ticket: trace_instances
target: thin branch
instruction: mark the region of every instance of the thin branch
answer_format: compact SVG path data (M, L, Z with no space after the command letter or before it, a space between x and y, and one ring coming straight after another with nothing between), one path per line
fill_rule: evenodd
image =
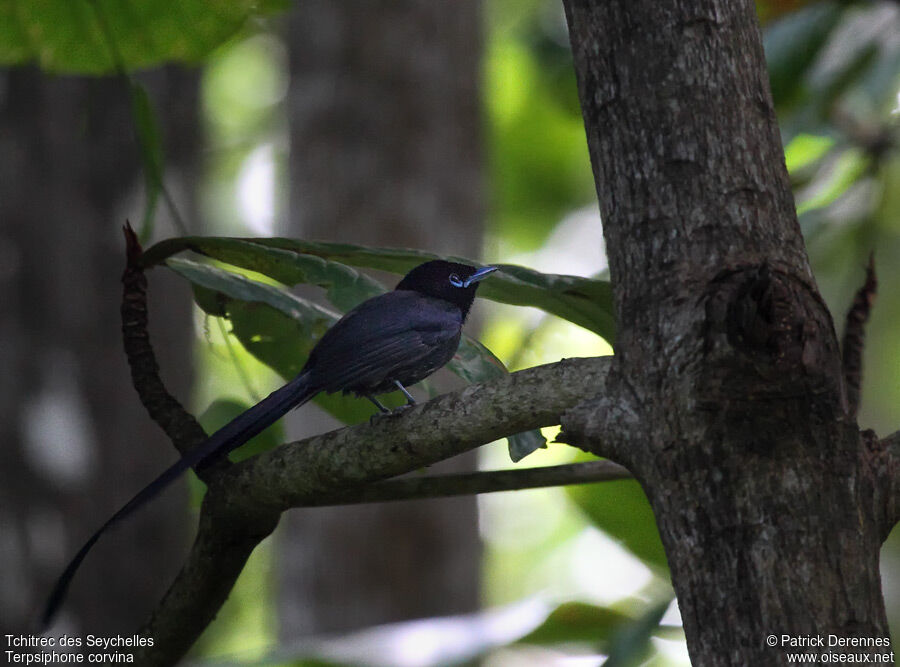
M311 507L432 498L477 494L628 479L632 477L626 468L608 460L601 460L562 465L427 476L409 477L387 480L319 496L304 506Z
M142 249L135 233L129 223L123 229L126 242L126 268L122 276L123 290L121 310L123 342L126 355L131 371L132 383L149 415L163 430L181 454L207 439L207 435L196 420L166 388L159 374L159 367L150 340L148 330L147 280L141 265ZM204 469L201 474L206 482L209 470L224 468L227 462L219 461Z
M874 264L874 252L870 256L866 271L866 279L862 287L858 290L847 314L844 335L842 343L842 360L843 374L847 393L848 413L851 417L856 417L859 406L862 375L862 358L865 340L865 326L868 321L877 290L877 281Z

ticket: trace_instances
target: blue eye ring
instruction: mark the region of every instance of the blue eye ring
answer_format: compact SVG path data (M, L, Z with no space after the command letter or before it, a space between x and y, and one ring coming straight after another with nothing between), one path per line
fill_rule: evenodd
M452 273L449 277L449 281L451 285L458 288L462 288L466 286L466 284L456 273Z

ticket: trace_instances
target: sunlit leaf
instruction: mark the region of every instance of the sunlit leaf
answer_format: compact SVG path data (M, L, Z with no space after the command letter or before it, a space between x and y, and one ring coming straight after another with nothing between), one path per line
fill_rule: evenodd
M785 158L787 169L791 174L821 159L835 144L835 140L831 137L807 134L799 134L793 138L785 148Z
M580 602L569 602L560 605L552 611L541 625L518 641L523 643L540 644L583 643L596 647L609 641L617 629L633 620L629 615L613 609Z
M813 209L826 207L836 201L852 185L863 175L868 164L868 160L861 150L855 149L848 149L839 155L836 160L823 171L823 176L814 182L798 195L797 210L799 215Z
M108 74L118 71L118 58L126 69L144 68L172 61L196 63L243 27L250 17L283 9L285 3L253 0L181 0L175 3L156 0L127 1L121 0L36 0L18 1L4 0L0 5L0 65L13 65L35 62L46 71L87 74Z

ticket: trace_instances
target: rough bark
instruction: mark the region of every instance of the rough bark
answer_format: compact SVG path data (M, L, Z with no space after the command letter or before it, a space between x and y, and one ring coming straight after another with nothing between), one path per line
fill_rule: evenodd
M151 424L133 392L121 349L118 309L122 266L120 228L127 215L140 218L140 160L134 138L127 90L111 79L45 76L31 67L0 72L0 372L0 440L4 463L0 468L0 528L3 569L0 614L8 631L25 629L63 564L95 526L97 518L111 513L149 474L171 460L172 454L160 430ZM176 567L187 536L183 492L169 495L95 552L74 586L60 626L70 633L125 631L135 626L152 606ZM147 82L162 111L159 120L172 144L165 146L172 169L189 174L196 151L196 76L168 69L148 75ZM176 281L162 275L154 293L167 296L153 308L166 368L190 369L190 302L183 290L168 290ZM183 393L190 384L188 372L171 379L173 390Z
M292 12L288 34L291 77L289 102L291 215L286 234L312 239L419 248L470 257L480 255L483 221L482 160L479 131L480 1L472 0L447 3L419 0L337 3L326 0L300 3ZM450 499L296 511L285 517L278 531L281 634L285 637L353 629L391 621L473 611L479 602L480 549L474 496ZM287 422L295 435L317 433L336 425L307 408ZM440 471L473 469L476 455L470 453L439 466Z
M753 2L746 0L659 3L654 0L565 1L586 130L603 220L618 322L615 362L602 397L586 400L563 421L568 439L623 464L640 480L652 504L667 554L694 665L785 664L787 650L765 644L768 634L888 637L878 569L881 529L874 506L876 482L854 419L847 412L839 349L831 318L812 279L796 218L769 89ZM858 652L879 653L884 648L859 648Z

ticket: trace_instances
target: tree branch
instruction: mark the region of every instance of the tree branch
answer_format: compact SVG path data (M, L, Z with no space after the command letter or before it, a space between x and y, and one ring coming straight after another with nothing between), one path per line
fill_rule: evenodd
M178 451L182 454L205 440L208 436L197 421L166 388L159 374L159 366L149 338L148 325L147 280L141 263L143 252L137 236L129 224L123 227L126 244L126 267L122 277L123 291L120 313L121 313L123 342L132 377L132 383L142 403L153 420L161 427ZM208 481L211 471L229 466L228 460L220 459L198 473L203 481Z
M475 385L388 416L291 443L238 463L212 477L202 509L200 527L188 561L141 632L154 640L154 646L141 649L134 657L140 664L167 665L178 661L215 615L255 545L272 531L282 510L333 501L349 488L407 473L511 434L559 423L561 413L584 396L602 392L612 357L585 359L571 359L514 373L491 383ZM510 478L502 473L491 482L499 488ZM394 480L391 484L412 484L416 481ZM467 483L484 484L483 480Z
M279 518L279 512L260 512L240 518L223 519L212 514L204 503L199 522L197 535L186 562L146 624L140 631L140 635L153 640L153 645L137 648L134 652L134 661L140 665L166 667L177 664L222 607L254 548L274 530Z
M877 290L877 282L874 263L874 253L871 253L866 271L866 280L857 292L847 315L841 349L843 373L847 392L848 414L855 419L859 407L862 376L862 358L865 340L865 326L868 321Z
M627 469L609 460L602 460L552 466L441 475L409 477L391 479L320 496L304 505L308 507L433 498L498 492L567 485L583 484L632 478Z
M603 391L606 374L612 357L591 359L570 359L517 372L490 383L472 385L459 392L446 394L423 404L355 426L337 430L283 446L237 464L217 478L212 487L221 502L234 507L268 506L282 510L305 505L324 493L400 475L457 455L486 443L512 434L559 423L561 413L582 397Z

